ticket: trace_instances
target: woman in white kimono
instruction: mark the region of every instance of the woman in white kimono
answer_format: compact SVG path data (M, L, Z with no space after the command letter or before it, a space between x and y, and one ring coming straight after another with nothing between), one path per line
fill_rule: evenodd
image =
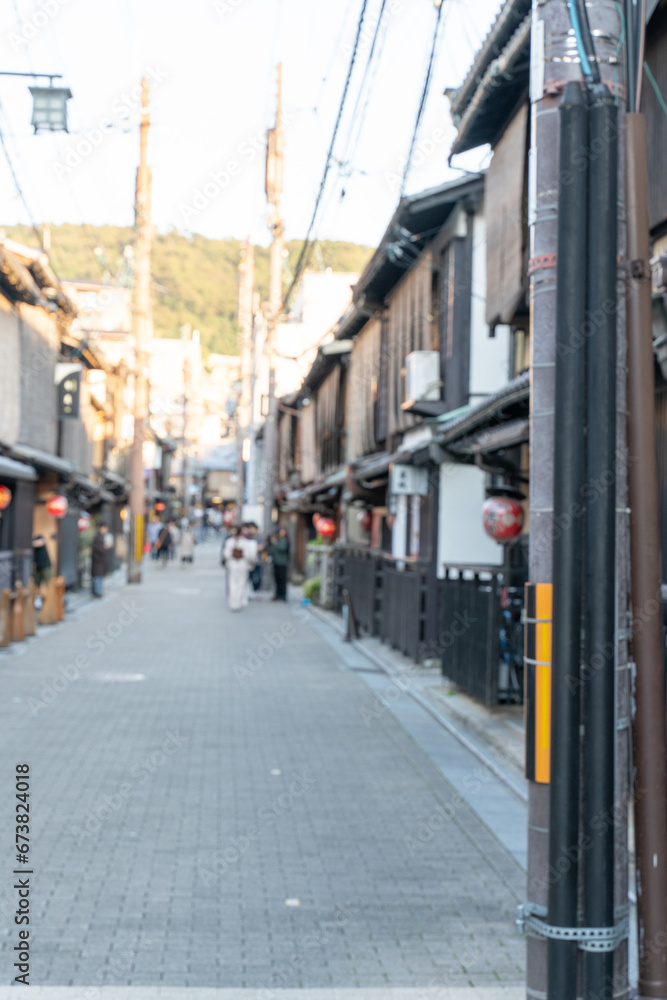
M240 610L248 604L249 573L254 564L253 552L249 541L241 536L240 528L233 528L230 536L225 543L223 553L227 574L227 596L229 609L233 611Z

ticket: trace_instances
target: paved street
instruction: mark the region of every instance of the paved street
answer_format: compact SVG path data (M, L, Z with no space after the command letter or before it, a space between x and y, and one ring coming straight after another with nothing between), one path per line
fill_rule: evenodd
M48 986L219 987L261 990L393 987L460 987L519 987L524 977L524 943L515 932L516 905L524 899L525 874L510 852L470 808L390 710L378 712L376 695L323 638L309 612L298 604L253 603L237 615L226 610L217 544L199 546L194 570L148 564L142 586L116 589L100 601L81 604L70 620L0 659L2 682L0 836L7 849L0 898L3 983L12 984L16 897L7 851L14 845L14 764L29 761L31 781L31 984Z

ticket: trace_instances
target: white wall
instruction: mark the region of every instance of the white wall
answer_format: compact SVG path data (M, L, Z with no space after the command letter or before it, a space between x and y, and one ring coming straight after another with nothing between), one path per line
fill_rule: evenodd
M486 498L485 486L486 474L478 467L446 462L440 466L440 494L438 528L438 577L444 577L444 565L501 565L503 561L503 547L491 539L483 529L482 506Z
M33 359L27 358L22 367L18 316L4 297L0 295L0 331L2 382L0 388L0 442L6 445L16 444L19 436L21 392L22 382L26 381L32 389L38 382L37 375L48 363L48 359L35 354ZM53 370L52 364L50 370L51 374Z
M399 559L403 559L407 553L408 496L404 495L399 495L395 497L396 506L396 510L394 523L392 531L392 557Z
M486 277L486 226L483 210L480 209L473 219L473 239L470 366L470 402L474 403L480 398L498 390L509 381L510 343L510 330L508 325L496 326L495 337L490 337L485 317Z

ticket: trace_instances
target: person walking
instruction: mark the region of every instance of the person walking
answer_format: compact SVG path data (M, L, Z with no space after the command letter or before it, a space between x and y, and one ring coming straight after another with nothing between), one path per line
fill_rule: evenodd
M32 541L34 572L34 582L40 594L42 593L42 586L47 584L52 574L52 565L44 537L43 535L39 534L33 537Z
M163 524L159 534L158 539L156 544L159 562L160 560L165 568L169 558L172 541L171 535L167 524Z
M224 564L227 571L227 593L228 607L233 611L240 610L248 604L248 593L249 573L254 564L252 548L248 540L242 536L240 528L235 527L225 543L223 553Z
M180 540L180 555L182 568L187 563L192 564L194 559L195 539L191 527L187 521L182 522Z
M282 527L271 539L269 547L269 553L272 559L275 584L275 593L272 601L280 600L287 601L287 577L290 558L290 544L286 529Z
M151 548L151 560L157 560L158 556L157 542L160 532L162 526L160 520L154 520L148 523L147 538Z
M95 599L103 597L103 580L106 573L107 551L106 541L105 537L108 531L108 527L104 522L100 522L92 544L91 559L92 595Z

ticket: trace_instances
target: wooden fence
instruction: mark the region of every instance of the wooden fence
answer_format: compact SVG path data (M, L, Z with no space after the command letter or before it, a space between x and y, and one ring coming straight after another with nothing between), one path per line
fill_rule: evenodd
M444 675L467 693L487 705L497 704L502 694L499 690L502 615L501 598L503 579L498 568L447 567L445 579L434 579L432 565L418 560L397 560L385 554L363 549L341 546L335 553L334 606L339 611L348 592L357 625L362 634L375 637L417 662L430 658L440 658Z

